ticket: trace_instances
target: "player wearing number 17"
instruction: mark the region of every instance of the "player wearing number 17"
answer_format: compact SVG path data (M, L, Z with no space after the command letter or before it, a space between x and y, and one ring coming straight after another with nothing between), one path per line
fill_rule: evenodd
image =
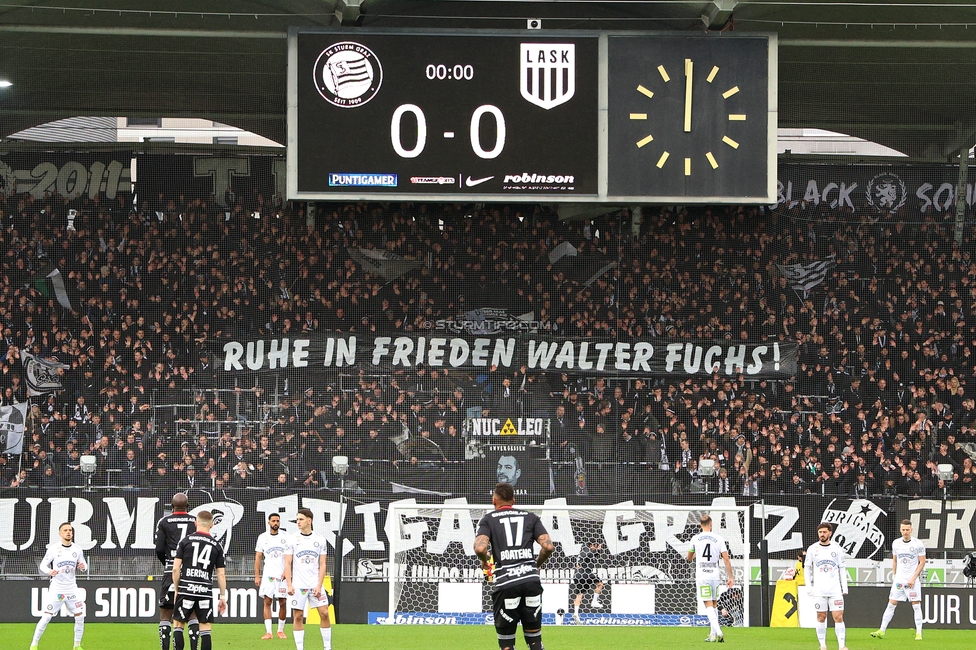
M219 586L218 611L223 614L226 610L227 592L224 554L221 545L209 534L213 523L213 513L204 510L197 513L195 523L196 531L182 539L178 545L173 562L172 577L176 595L174 614L174 650L184 650L183 628L192 617L199 621L200 630L199 643L200 650L212 650L211 629L214 616L213 609L213 582L215 575Z
M692 538L688 549L687 560L696 562L696 583L698 598L703 604L710 627L710 633L706 642L724 642L724 637L719 622L717 609L718 591L721 578L719 563L720 559L724 561L727 577L726 583L729 588L734 587L734 575L726 542L718 533L712 532L712 518L706 514L699 519L702 532Z
M514 650L517 628L521 620L525 640L530 650L543 650L541 631L543 591L539 571L555 550L549 535L538 516L533 513L515 508L514 488L508 483L497 483L494 489L492 500L495 510L483 516L479 523L473 549L481 561L482 567L493 583L492 593L494 618L499 647L503 650ZM538 557L534 554L533 542L541 545Z

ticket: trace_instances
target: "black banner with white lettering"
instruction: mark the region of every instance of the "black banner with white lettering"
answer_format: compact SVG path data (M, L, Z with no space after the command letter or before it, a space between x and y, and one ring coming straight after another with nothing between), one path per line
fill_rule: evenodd
M588 375L644 374L686 376L719 374L725 376L743 375L756 378L787 378L796 373L798 345L791 342L781 342L734 344L701 340L690 342L661 339L622 341L599 339L544 337L532 335L477 337L454 335L422 335L376 336L351 334L347 335L284 338L226 342L218 352L220 373L229 377L250 372L295 369L310 373L317 369L354 369L367 372L395 372L423 366L430 370L443 369L484 372L492 368L517 369L524 367L530 372L549 371Z
M785 164L779 166L776 207L814 211L820 209L836 210L846 208L885 217L896 214L903 218L929 214L946 214L954 210L956 202L956 185L959 173L957 165L835 165ZM976 185L971 179L966 188L966 204L971 208L976 200Z
M722 507L752 504L752 542L758 544L764 528L772 558L790 558L816 540L816 526L824 520L836 525L835 538L853 558L881 559L898 533L898 523L907 517L915 523L916 534L933 553L949 550L971 549L976 527L976 500L902 500L894 498L859 499L810 495L767 496L762 504L748 498L710 495L649 496L645 499L632 499L631 503ZM160 570L153 555L155 522L165 513L173 493L138 490L119 492L91 492L79 489L49 490L3 489L0 493L0 550L7 559L7 572L27 558L40 559L46 545L58 540L58 526L67 520L74 524L76 541L91 558L96 573L104 559L122 556L147 556L144 574ZM215 491L193 490L188 493L192 513L207 509L215 514L213 533L236 562L253 553L254 545L271 512L281 514L283 531L295 528L291 522L300 507L311 509L315 527L333 548L341 524L347 558L383 560L388 556L385 513L392 496L357 493L345 501L341 512L338 493L327 490L280 494L261 489ZM519 500L522 504L599 505L608 501L582 497L547 498L526 496ZM488 490L463 496L451 495L462 503L489 504ZM443 503L446 497L417 494L409 495L408 503ZM36 571L27 564L26 574Z
M14 196L28 194L38 199L48 195L71 199L86 197L93 199L97 197L114 201L119 194L129 194L132 190L131 162L132 154L128 151L107 153L9 153L0 155L0 196Z

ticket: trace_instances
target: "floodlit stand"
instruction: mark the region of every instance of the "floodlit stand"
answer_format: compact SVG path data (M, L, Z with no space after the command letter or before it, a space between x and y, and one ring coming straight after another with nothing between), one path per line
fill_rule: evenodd
M93 477L97 469L97 458L93 455L85 455L80 457L80 470L86 480L85 491L92 491L92 483Z

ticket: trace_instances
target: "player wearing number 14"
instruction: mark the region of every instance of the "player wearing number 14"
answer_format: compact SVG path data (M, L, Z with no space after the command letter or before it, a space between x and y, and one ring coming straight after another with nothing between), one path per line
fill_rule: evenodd
M728 587L734 587L734 575L726 542L718 533L712 532L712 518L706 514L701 517L700 524L702 532L693 537L688 548L687 560L696 562L696 585L699 599L703 604L710 627L710 633L706 641L724 643L724 637L719 622L717 609L718 591L721 578L719 563L720 559L724 561L727 577L726 582Z
M200 631L199 644L200 650L212 650L211 629L214 616L212 583L216 575L219 588L218 610L221 614L226 610L227 592L223 547L209 534L213 523L213 513L204 510L197 513L195 523L196 531L182 539L177 547L173 563L172 576L176 594L174 614L174 650L184 650L183 628L192 617L199 621Z

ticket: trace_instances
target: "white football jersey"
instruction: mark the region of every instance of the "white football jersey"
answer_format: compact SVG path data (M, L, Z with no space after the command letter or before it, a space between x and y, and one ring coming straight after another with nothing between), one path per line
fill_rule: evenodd
M300 533L292 535L288 538L288 548L285 554L292 556L292 585L297 589L313 589L318 586L319 557L326 554L326 543L324 537L313 532L308 535L304 535Z
M892 543L892 552L893 556L897 561L897 566L895 574L893 578L895 582L906 581L912 577L917 569L920 562L920 558L924 558L926 555L925 545L913 536L907 543L900 537Z
M264 532L259 537L256 543L255 551L264 554L264 564L261 577L266 578L282 579L284 573L284 558L289 545L285 534L280 532L275 536L269 532Z
M696 566L696 581L719 579L722 562L721 555L728 552L726 541L720 535L711 531L707 532L703 531L692 538L689 548L695 555L694 559Z
M76 575L79 563L85 563L83 552L80 546L74 543L66 547L60 541L49 546L39 565L41 572L47 574L56 569L59 573L51 578L51 590L59 593L63 590L71 590L77 588Z
M806 584L813 589L815 596L828 597L842 595L847 584L847 577L845 565L845 553L839 545L832 541L826 545L822 545L819 541L808 548L805 565L805 576Z

